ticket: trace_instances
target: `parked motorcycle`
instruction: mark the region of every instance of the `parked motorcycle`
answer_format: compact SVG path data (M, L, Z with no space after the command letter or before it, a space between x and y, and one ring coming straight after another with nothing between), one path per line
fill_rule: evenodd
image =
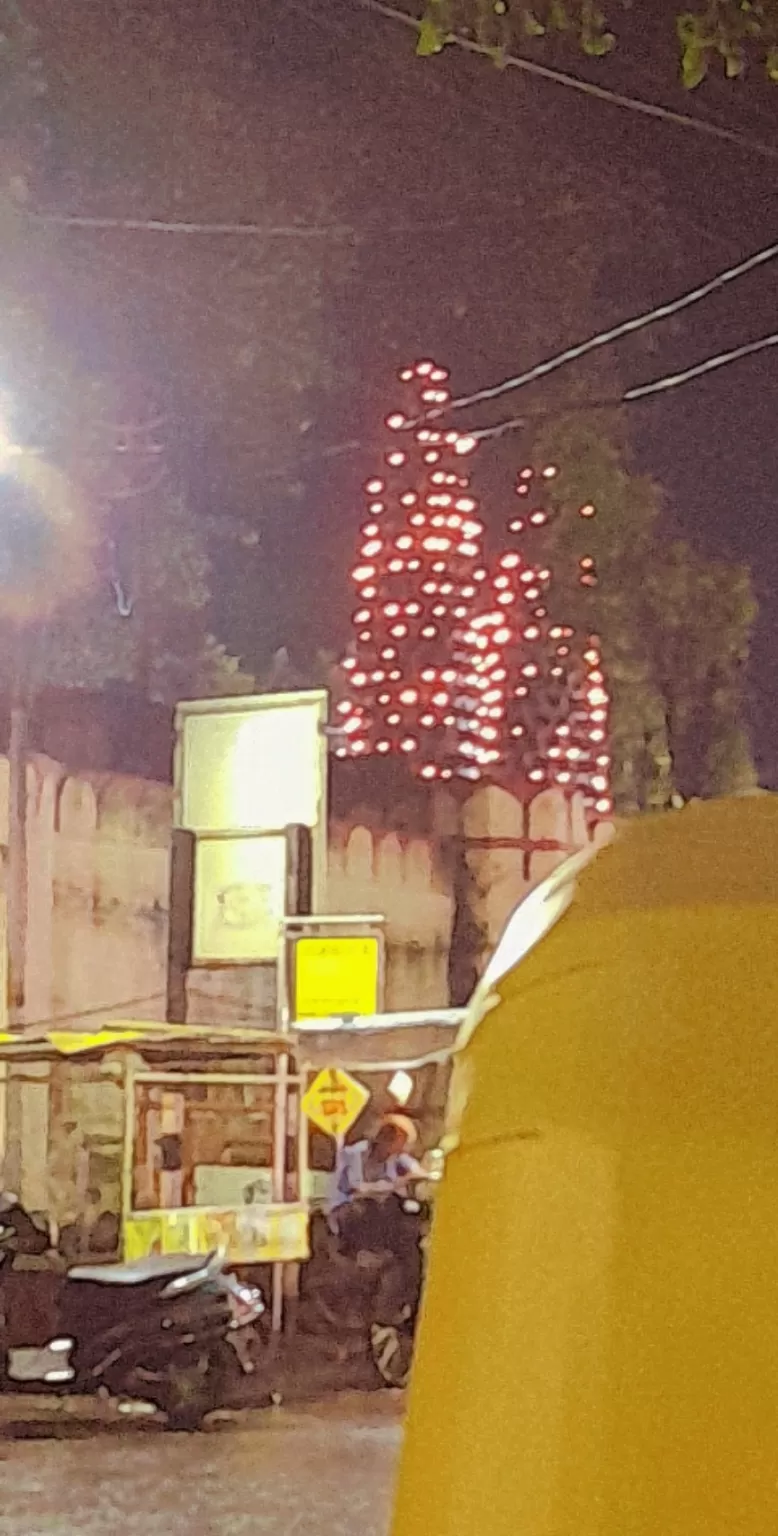
M388 1388L404 1388L409 1381L424 1279L424 1254L428 1238L431 1213L428 1203L413 1199L396 1197L396 1220L402 1223L403 1239L391 1253L374 1298L373 1314L369 1324L370 1357L381 1381Z
M49 1236L19 1205L6 1199L0 1212L0 1388L2 1392L99 1394L148 1401L166 1414L170 1428L196 1429L208 1412L219 1405L232 1373L247 1370L248 1351L241 1336L265 1311L260 1293L224 1273L222 1256L155 1256L135 1262L81 1265L63 1272L49 1252Z
M339 1340L347 1355L355 1351L368 1357L385 1387L405 1387L409 1375L424 1275L424 1249L430 1222L430 1204L414 1198L394 1194L381 1198L372 1197L353 1203L347 1228L338 1235L332 1232L324 1215L312 1222L312 1257L302 1275L300 1324L309 1331Z

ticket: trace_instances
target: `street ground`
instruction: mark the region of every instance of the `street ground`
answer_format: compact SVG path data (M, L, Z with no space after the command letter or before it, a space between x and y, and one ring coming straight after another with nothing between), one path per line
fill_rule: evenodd
M0 1536L323 1536L386 1536L394 1471L400 1441L402 1404L391 1393L348 1394L303 1406L245 1411L215 1419L200 1435L170 1434L154 1421L121 1418L115 1413L77 1402L25 1404L23 1423L13 1399L5 1399L0 1414Z

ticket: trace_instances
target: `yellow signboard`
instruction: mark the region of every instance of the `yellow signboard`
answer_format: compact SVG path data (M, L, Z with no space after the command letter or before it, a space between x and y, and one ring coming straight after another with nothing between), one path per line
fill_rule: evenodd
M300 1020L326 1018L336 1016L362 1016L377 1013L379 1006L379 938L374 935L342 935L329 937L304 936L296 939L294 945L294 990L295 1018Z
M231 1209L193 1208L133 1214L124 1221L124 1258L129 1261L155 1254L204 1254L223 1249L229 1262L249 1264L299 1261L309 1258L308 1213L303 1205L247 1205Z
M345 1135L358 1118L370 1098L370 1093L362 1084L341 1069L331 1068L320 1072L308 1089L302 1100L302 1108L309 1120L325 1133L337 1138Z

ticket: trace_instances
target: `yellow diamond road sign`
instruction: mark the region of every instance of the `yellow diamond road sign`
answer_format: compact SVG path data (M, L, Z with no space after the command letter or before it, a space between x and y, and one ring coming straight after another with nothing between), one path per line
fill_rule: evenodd
M302 1101L303 1111L311 1122L324 1132L336 1138L345 1135L358 1118L370 1098L370 1093L362 1084L340 1069L332 1068L321 1071L310 1085Z

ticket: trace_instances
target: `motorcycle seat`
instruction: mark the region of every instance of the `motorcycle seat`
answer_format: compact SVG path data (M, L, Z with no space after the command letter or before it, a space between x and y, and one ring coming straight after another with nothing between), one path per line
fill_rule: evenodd
M170 1280L192 1274L207 1267L215 1255L152 1255L135 1261L79 1266L68 1271L67 1281L93 1283L109 1286L133 1286L155 1280Z

